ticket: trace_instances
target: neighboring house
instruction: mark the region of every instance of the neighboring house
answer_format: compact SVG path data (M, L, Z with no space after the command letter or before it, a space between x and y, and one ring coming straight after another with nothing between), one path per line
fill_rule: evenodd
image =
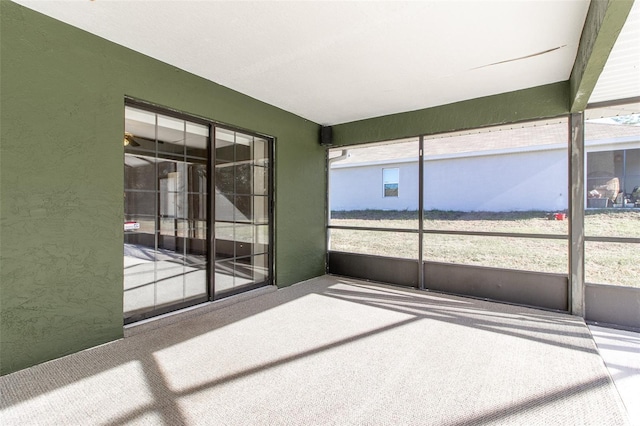
M426 139L424 143L425 149L424 181L425 185L424 204L426 210L488 211L565 210L568 206L568 194L567 123L561 122L538 127L528 127L464 135ZM418 210L418 144L416 139L395 144L349 149L345 159L331 160L330 187L331 210ZM615 202L622 203L624 197L617 194L619 189L626 195L629 202L624 206L633 206L635 201L631 195L636 187L640 186L640 126L587 121L585 133L587 207L613 206Z

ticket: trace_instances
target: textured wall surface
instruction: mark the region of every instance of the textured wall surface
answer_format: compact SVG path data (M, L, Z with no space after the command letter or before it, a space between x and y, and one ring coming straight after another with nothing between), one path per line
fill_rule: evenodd
M2 374L122 337L123 152L124 98L128 96L276 137L276 283L282 287L323 273L325 249L324 218L325 191L324 152L317 142L318 128L316 124L44 16L7 1L1 1L1 101L0 234L1 240L0 301L0 370Z
M569 82L560 82L543 86L459 102L452 104L369 119L333 126L334 145L338 146L369 142L383 141L421 135L428 135L487 126L562 115L569 113Z

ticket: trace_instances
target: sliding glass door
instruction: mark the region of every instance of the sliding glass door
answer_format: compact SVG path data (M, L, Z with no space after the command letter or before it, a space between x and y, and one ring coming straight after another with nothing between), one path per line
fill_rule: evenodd
M124 318L127 323L271 283L271 184L270 157L271 140L219 127L210 122L128 105L125 110L124 161ZM215 197L210 196L210 188L215 188Z

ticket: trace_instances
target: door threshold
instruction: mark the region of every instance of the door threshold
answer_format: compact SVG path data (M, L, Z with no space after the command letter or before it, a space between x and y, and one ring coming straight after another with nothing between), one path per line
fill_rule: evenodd
M201 315L272 292L277 291L276 285L268 285L256 289L221 299L203 303L185 308L149 318L133 323L124 326L124 336L125 338L166 326Z

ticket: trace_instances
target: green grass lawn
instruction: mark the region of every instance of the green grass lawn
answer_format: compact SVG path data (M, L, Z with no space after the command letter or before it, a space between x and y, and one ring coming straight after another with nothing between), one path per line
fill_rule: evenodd
M568 270L568 240L454 235L425 234L423 254L425 260L432 261L566 274ZM509 212L505 213L477 212L427 211L425 215L425 230L444 230L564 235L568 233L568 220L548 220L546 212ZM640 244L587 242L585 253L586 282L640 287ZM418 234L334 229L331 233L331 250L416 259L418 250ZM585 215L585 232L587 236L627 237L640 238L640 209L634 210L588 210ZM331 225L418 229L418 214L414 211L368 211L332 212Z

